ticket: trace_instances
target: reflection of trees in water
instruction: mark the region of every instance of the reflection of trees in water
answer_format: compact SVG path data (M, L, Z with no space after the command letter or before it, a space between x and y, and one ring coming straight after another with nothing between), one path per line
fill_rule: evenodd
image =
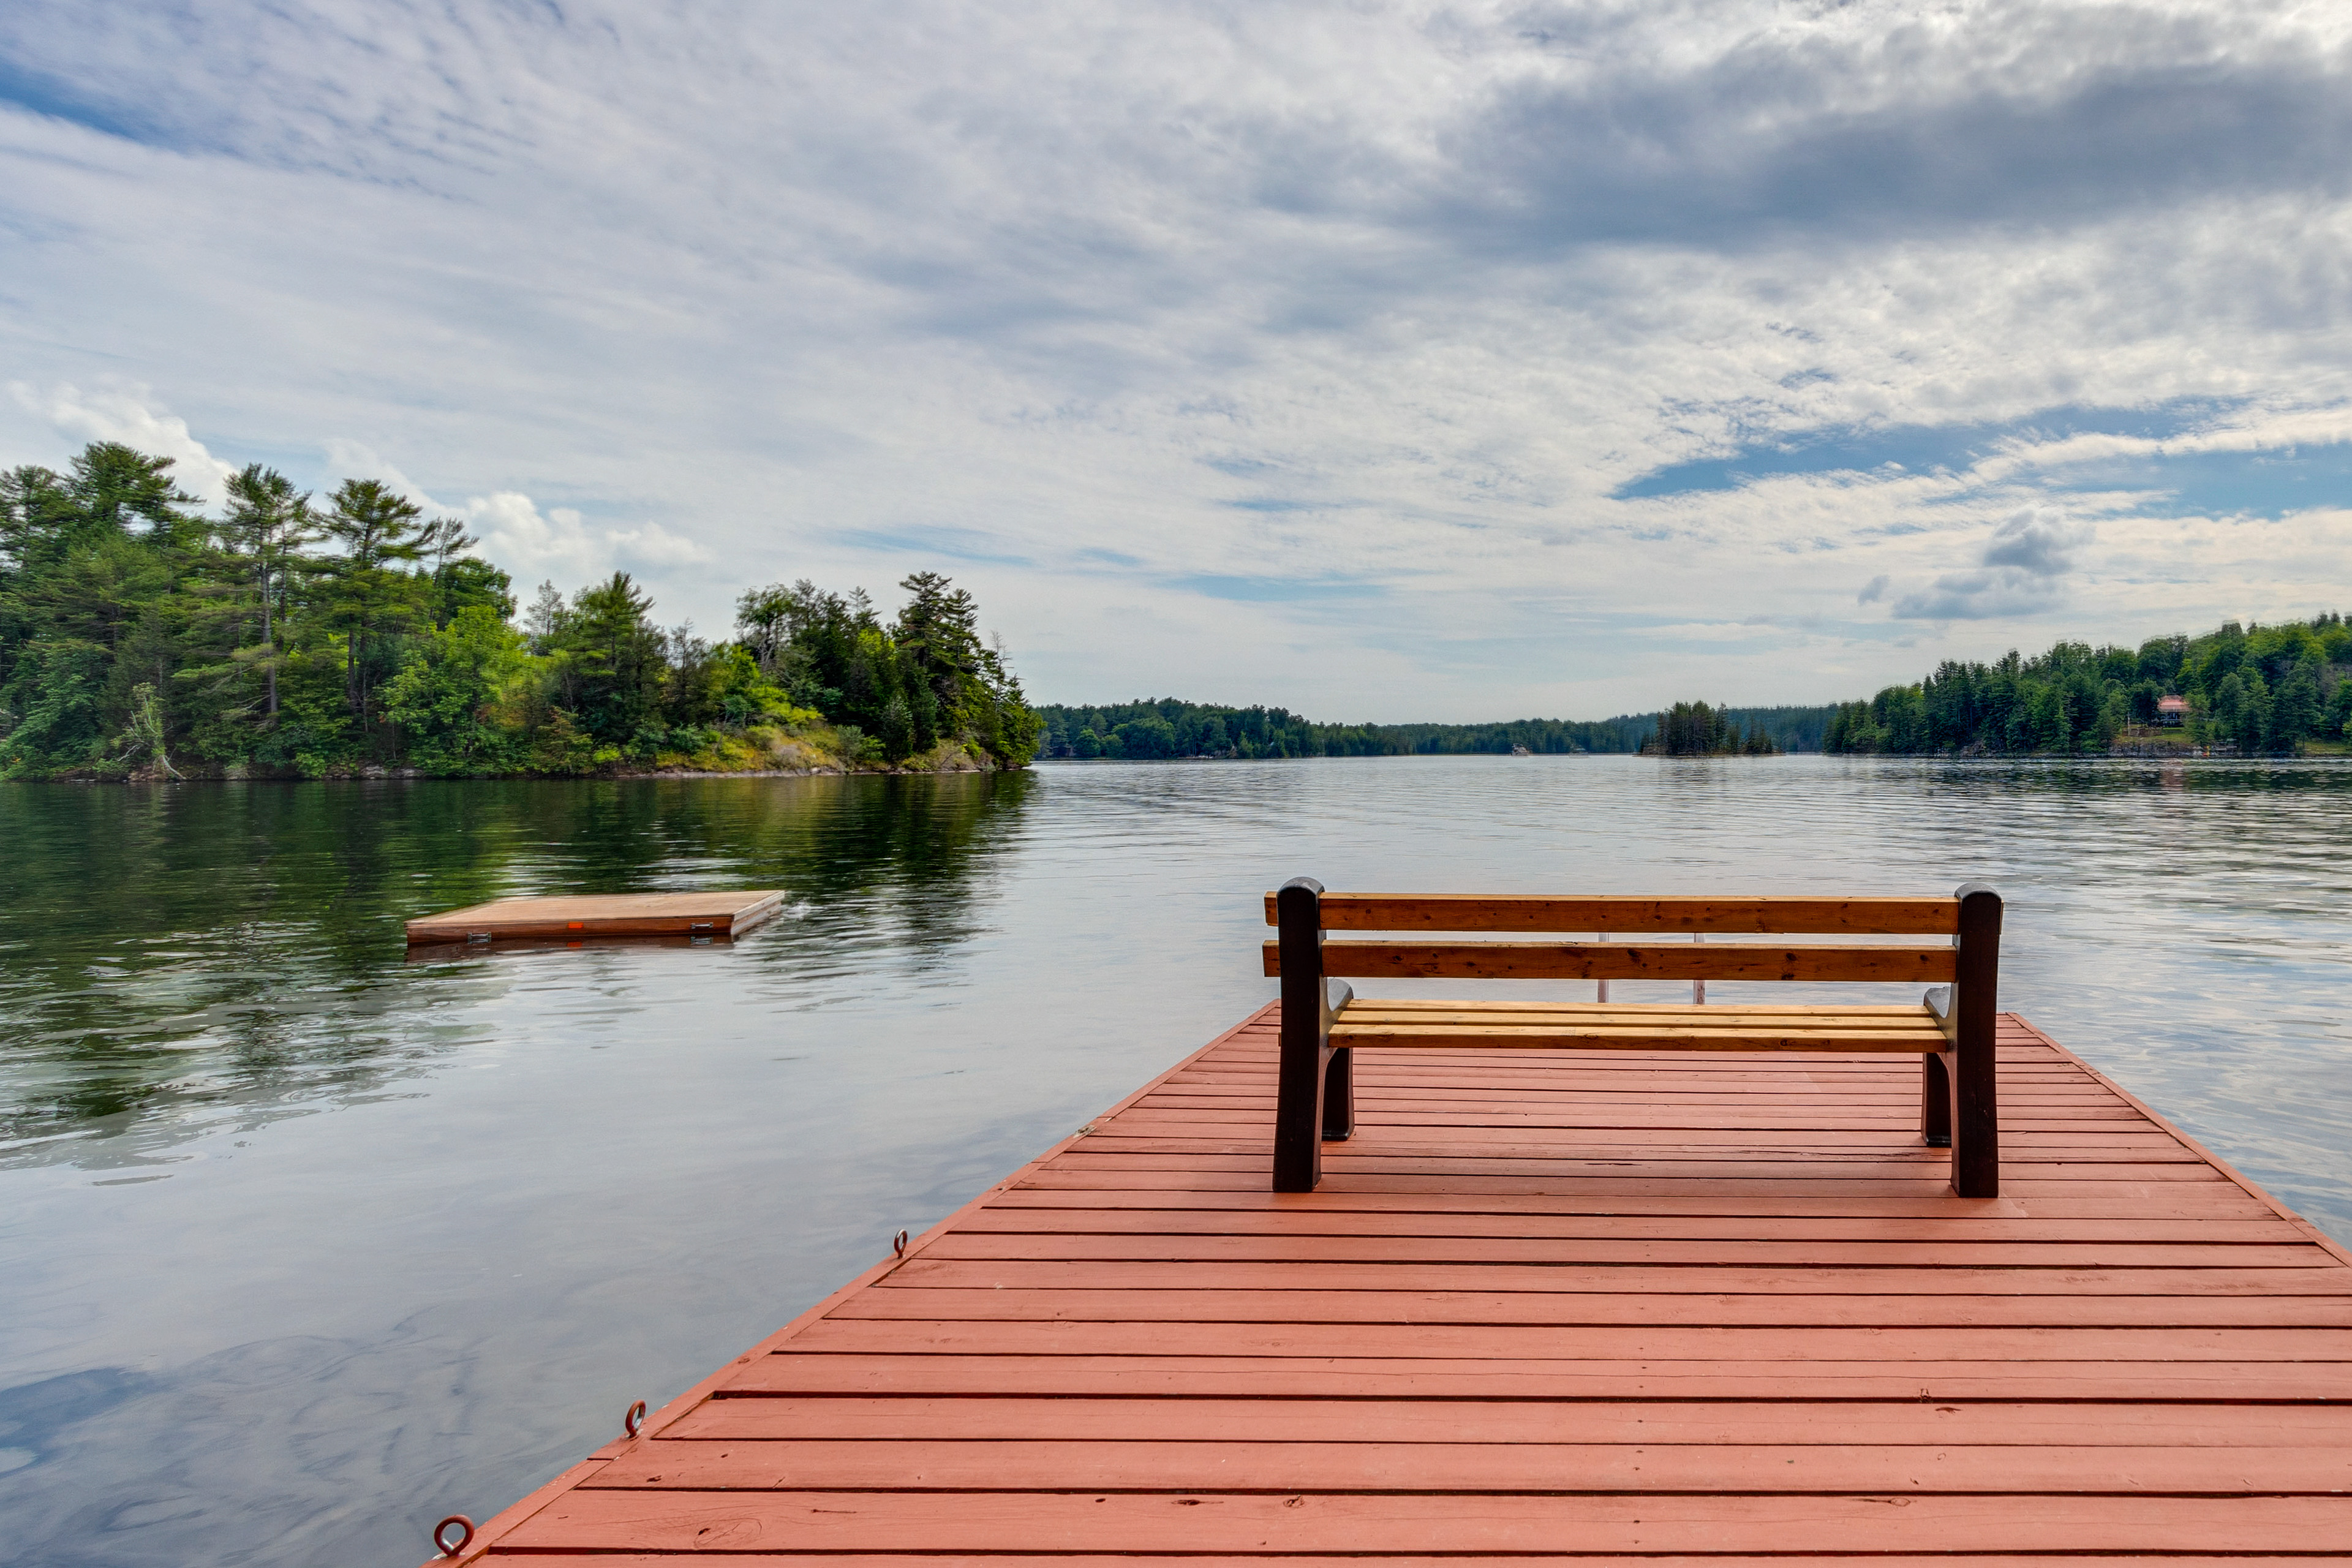
M981 930L977 913L986 898L983 874L1013 838L1014 826L1036 781L1026 773L768 781L646 781L614 786L620 794L597 805L598 820L572 847L584 858L570 873L576 878L638 875L641 887L682 883L688 872L703 879L782 888L798 918L779 924L761 944L759 959L812 973L852 978L877 947L898 950L921 966ZM639 852L646 831L662 835L662 854L649 862Z
M589 784L529 783L506 787L541 795L550 803L538 823L552 829L513 858L507 869L523 874L531 890L568 888L627 892L694 885L776 886L819 921L836 911L888 921L893 940L919 948L967 935L983 866L1005 843L1035 780L1026 773L764 780L632 780Z
M345 1083L378 1081L392 1062L434 1052L439 1044L409 1011L412 998L383 983L384 963L400 955L399 915L389 908L449 844L414 830L413 791L391 784L132 788L17 785L0 795L0 829L12 846L0 914L0 1010L11 1022L0 1049L0 1138L14 1140L82 1130L125 1131L208 1101L299 1102ZM499 854L495 835L446 836L477 871Z
M320 1097L365 1090L402 1067L473 1038L473 1026L436 1021L436 1005L500 993L510 981L502 964L406 965L401 922L418 914L522 892L775 884L812 909L801 937L824 939L851 925L888 944L935 951L970 933L982 863L1003 843L1034 780L1017 773L870 778L217 785L163 788L13 785L0 799L0 1144L67 1133L134 1131L207 1103L268 1119Z

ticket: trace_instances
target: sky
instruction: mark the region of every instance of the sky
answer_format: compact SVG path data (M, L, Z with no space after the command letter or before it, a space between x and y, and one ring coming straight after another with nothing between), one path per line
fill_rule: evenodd
M2352 7L2339 4L1769 4L1709 0L1476 5L521 0L13 0L0 11L0 463L60 466L89 439L121 439L173 458L194 492L257 460L322 492L345 477L382 478L472 527L521 589L633 573L669 619L723 636L744 588L804 577L896 605L898 578L931 567L971 589L1034 700L1266 701L1335 721L1605 716L1690 698L1747 703L1850 699L1958 658L2352 606Z

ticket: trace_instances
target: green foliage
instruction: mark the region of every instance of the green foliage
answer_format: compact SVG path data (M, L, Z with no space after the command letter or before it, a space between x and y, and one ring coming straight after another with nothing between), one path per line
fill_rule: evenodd
M982 644L973 598L941 574L921 571L899 584L910 595L894 622L885 626L862 588L842 596L805 581L771 586L744 595L737 606L740 646L751 651L761 672L793 703L813 710L875 748L870 755L891 762L929 753L943 742L967 745L1003 766L1019 767L1037 754L1045 727L998 650Z
M2063 641L2030 660L2012 650L1992 665L1947 661L1918 685L1889 687L1869 700L1839 704L1824 737L1824 750L1844 752L2071 754L2105 752L2158 720L2161 696L2185 697L2190 719L2179 733L2181 742L2229 746L2244 754L2294 752L2311 741L2341 741L2352 718L2352 632L2339 614L2326 614L2307 621L2244 627L2232 621L2202 637L2172 636L2149 639L2137 649ZM2134 743L2154 743L2158 737L2141 730Z
M415 627L429 601L426 584L407 568L425 553L426 543L418 520L421 509L378 480L346 480L331 498L331 510L320 519L324 533L344 548L342 554L317 558L310 568L327 584L324 622L329 632L340 635L344 658L346 702L363 730L370 723L373 689L396 668L401 636Z
M861 592L843 600L803 584L747 595L746 641L718 644L654 623L650 597L625 573L566 597L543 584L519 630L511 583L454 518L425 519L417 505L377 480L345 480L320 509L281 475L256 464L230 479L222 515L206 519L172 481L170 461L100 442L76 458L66 475L32 466L0 474L0 778L272 771L318 776L397 766L436 774L584 773L610 768L952 764L960 749L1016 767L1034 752L1042 729L998 651L982 646L972 599L934 573L907 578L908 606L885 626Z
M490 605L477 605L462 609L447 626L429 635L383 689L385 714L405 734L409 763L427 773L445 776L512 772L523 760L521 726L502 721L502 703L531 673L520 635Z
M544 641L553 673L552 701L572 712L574 721L595 742L607 747L631 743L661 710L663 682L668 672L667 637L647 616L652 603L626 574L617 573L607 582L581 591L568 607L555 613Z
M596 765L594 741L578 728L572 713L560 708L551 710L532 736L530 752L530 771L556 774L583 774L593 771Z

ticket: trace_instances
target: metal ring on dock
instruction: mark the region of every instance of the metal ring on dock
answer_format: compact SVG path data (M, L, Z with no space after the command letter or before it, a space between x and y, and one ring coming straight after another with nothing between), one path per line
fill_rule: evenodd
M632 1404L625 1413L623 1424L625 1436L634 1438L641 1429L647 1412L647 1405L646 1400L640 1399Z
M469 1517L460 1514L446 1517L436 1525L432 1532L432 1539L438 1553L443 1557L454 1559L461 1554L470 1543L476 1532L476 1526ZM460 1526L463 1532L454 1545L446 1542L446 1533L452 1525Z
M909 1240L909 1234L908 1230L902 1229L894 1236L892 1242L895 1256L903 1258L907 1251Z

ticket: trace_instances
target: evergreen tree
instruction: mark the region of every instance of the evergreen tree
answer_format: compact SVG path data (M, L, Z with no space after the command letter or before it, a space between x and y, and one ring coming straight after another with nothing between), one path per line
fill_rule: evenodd
M174 460L144 455L120 442L95 442L73 459L67 487L79 532L83 537L105 533L143 533L157 543L180 543L193 523L197 498L181 490L169 474Z
M580 591L559 621L553 639L562 706L600 747L615 752L637 742L640 731L657 725L667 669L667 637L648 616L652 603L626 573L615 573L608 582Z
M228 480L228 504L220 531L229 562L243 568L231 658L262 677L264 718L274 724L279 710L279 681L285 619L291 606L292 574L306 548L320 531L307 493L298 493L286 476L256 463ZM258 637L248 644L243 617L248 605Z
M2318 672L2310 662L2299 662L2280 684L2273 699L2271 733L2274 745L2287 750L2312 737L2321 725L2322 710Z
M392 673L398 638L419 623L425 598L414 574L404 570L422 557L426 547L417 520L421 509L377 479L350 479L338 488L320 523L325 534L342 546L343 554L317 562L312 568L325 584L324 616L327 627L343 634L345 703L364 731L371 720L374 687Z

